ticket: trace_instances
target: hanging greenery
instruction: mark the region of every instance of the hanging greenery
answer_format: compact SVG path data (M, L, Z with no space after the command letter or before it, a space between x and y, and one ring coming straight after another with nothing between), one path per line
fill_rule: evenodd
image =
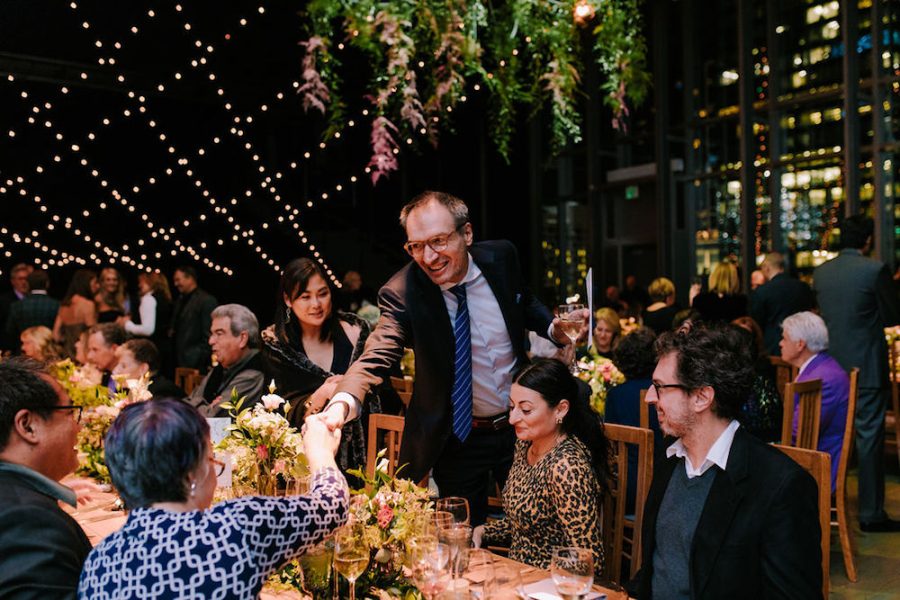
M548 103L551 116L551 140L554 151L581 140L581 115L578 108L582 87L583 57L589 54L605 78L601 86L605 104L612 109L615 129L626 128L629 104L641 104L650 83L646 67L646 44L642 34L638 0L510 0L505 2L484 0L311 0L306 7L308 29L299 90L305 110L317 110L328 116L328 136L343 127L346 103L338 51L347 44L362 52L372 69L364 91L374 116L370 138L373 153L369 164L373 182L397 169L398 138L425 134L436 146L440 130L448 127L454 110L472 91L487 90L491 135L500 154L508 161L517 108L528 107L535 112Z

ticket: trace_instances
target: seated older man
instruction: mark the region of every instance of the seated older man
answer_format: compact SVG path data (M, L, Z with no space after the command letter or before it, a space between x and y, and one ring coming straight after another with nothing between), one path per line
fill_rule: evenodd
M219 305L212 313L212 321L209 343L218 363L192 392L187 401L206 417L228 416L226 412L218 407L221 403L230 399L232 389L236 389L239 397L247 396L247 404L258 402L264 393L265 383L262 358L259 352L260 341L258 319L247 307L237 304Z
M782 339L780 343L782 358L800 370L796 382L820 379L822 383L822 396L818 450L831 454L832 480L832 493L836 487L837 468L841 453L848 409L849 383L848 375L837 361L826 352L829 342L827 326L822 318L812 312L804 311L790 316L782 322ZM794 406L793 436L796 436L799 405Z
M30 599L74 598L82 566L92 546L78 524L59 507L59 500L76 507L76 493L57 482L77 468L77 458L74 447L79 429L80 409L72 406L71 400L59 384L35 361L17 358L0 363L0 597Z
M97 368L103 375L101 383L109 388L111 392L115 392L115 382L111 376L117 362L116 352L119 346L126 342L126 333L123 327L115 323L102 323L92 326L88 331L86 358L87 362Z

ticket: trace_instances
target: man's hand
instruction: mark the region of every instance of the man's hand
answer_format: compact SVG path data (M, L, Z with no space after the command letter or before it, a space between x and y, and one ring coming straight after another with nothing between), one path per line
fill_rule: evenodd
M330 398L334 395L336 387L343 377L343 375L332 375L311 395L308 401L307 414L311 414L318 413L327 403Z
M552 322L551 330L551 334L555 341L560 344L565 345L571 344L572 340L563 332L559 317L555 317ZM590 311L586 308L581 311L583 319L583 322L575 343L580 344L586 341L588 335ZM572 315L576 314L573 311Z
M327 407L323 412L318 415L322 421L331 431L338 430L342 427L345 422L349 408L345 403L341 402L339 403L335 403Z
M305 455L313 472L324 467L335 467L334 456L340 444L341 432L339 428L333 430L326 426L321 415L313 415L305 418L303 429L303 442Z

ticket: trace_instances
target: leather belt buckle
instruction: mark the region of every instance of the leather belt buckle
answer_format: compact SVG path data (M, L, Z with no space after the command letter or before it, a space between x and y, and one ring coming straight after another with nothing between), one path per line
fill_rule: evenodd
M505 428L510 426L509 421L509 412L503 413L491 419L491 424L494 430L498 431Z

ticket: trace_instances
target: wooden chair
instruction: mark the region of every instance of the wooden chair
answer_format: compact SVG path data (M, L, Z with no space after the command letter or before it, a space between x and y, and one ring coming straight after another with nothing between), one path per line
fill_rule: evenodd
M653 466L653 433L648 429L612 424L604 424L604 432L611 445L612 453L610 460L614 477L609 483L610 487L604 497L603 504L603 535L608 577L615 582L626 581L632 578L640 568L641 552L641 531L644 507L652 476ZM628 446L636 446L638 451L635 514L631 517L625 514L628 473ZM628 576L622 577L622 557L629 559L630 568Z
M202 376L198 370L193 368L179 367L175 369L175 379L174 383L188 395L190 395L200 382L202 380Z
M770 356L769 360L775 370L775 381L778 392L782 395L783 405L787 404L787 395L785 391L786 384L796 379L799 370L788 362L777 356Z
M889 355L889 362L891 389L891 410L886 411L885 428L887 433L893 430L894 436L885 435L885 443L886 447L893 447L893 451L897 453L898 461L900 461L900 368L898 350L894 343L889 343L888 347Z
M818 499L821 534L822 567L823 575L823 597L828 599L830 578L830 546L831 480L831 459L829 453L782 445L773 446L785 453L814 477L818 488Z
M801 382L790 382L785 387L786 394L783 410L783 422L781 444L815 450L818 444L822 396L822 383L820 379ZM792 431L795 402L799 403L799 408L796 440L792 441Z
M377 460L376 456L381 449L386 449L384 457L388 460L386 472L390 475L394 475L397 469L401 442L405 423L404 417L377 413L369 414L366 471L368 477L374 477L375 469ZM421 487L428 487L428 477L427 475L417 484Z
M850 372L850 386L848 402L848 409L841 452L836 475L836 486L834 504L831 508L831 527L838 527L839 538L847 577L849 581L856 582L858 578L852 547L851 530L846 500L846 478L849 461L853 450L854 440L854 419L857 400L859 368L853 368Z
M644 429L650 429L649 420L649 416L650 406L644 401L649 389L640 390L639 421L640 427Z
M408 408L412 396L413 386L413 379L401 378L391 376L390 378L392 386L398 395L405 408Z

